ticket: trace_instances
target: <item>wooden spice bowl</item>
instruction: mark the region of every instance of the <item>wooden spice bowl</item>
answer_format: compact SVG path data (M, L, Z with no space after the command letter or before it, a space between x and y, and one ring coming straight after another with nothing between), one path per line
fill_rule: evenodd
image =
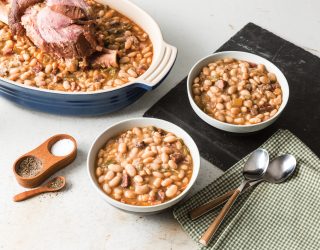
M13 167L13 171L16 178L19 184L24 187L29 188L33 188L38 186L55 173L68 165L73 162L76 157L77 153L77 143L75 139L71 136L66 134L57 134L59 135L52 136L39 146L31 151L23 155L15 161ZM41 170L36 175L29 177L23 177L18 174L17 170L22 161L29 157L35 158L41 161ZM72 152L64 156L56 156L51 153L51 147L57 142L64 139L69 139L74 143L74 147Z

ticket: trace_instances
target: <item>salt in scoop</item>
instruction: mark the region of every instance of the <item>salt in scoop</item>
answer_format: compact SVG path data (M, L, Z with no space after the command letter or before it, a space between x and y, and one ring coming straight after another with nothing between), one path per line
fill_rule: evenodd
M13 166L13 171L16 178L19 184L24 187L29 188L33 188L38 186L55 173L68 165L76 158L77 152L77 145L76 141L72 136L65 134L60 134L51 137L39 146L31 151L25 154L16 160Z
M52 192L56 192L61 190L65 187L66 183L65 178L61 176L59 176L49 181L49 182L42 186L38 188L21 193L14 196L13 199L16 203L17 202L23 201L43 193Z

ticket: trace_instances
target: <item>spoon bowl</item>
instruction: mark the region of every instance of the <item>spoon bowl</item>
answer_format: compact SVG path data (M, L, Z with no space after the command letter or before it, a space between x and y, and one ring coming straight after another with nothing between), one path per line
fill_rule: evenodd
M244 167L243 170L243 175L246 180L256 180L262 178L262 177L265 173L269 164L269 155L267 151L265 149L259 148L252 153L246 162Z
M279 156L272 160L270 164L269 164L265 173L261 179L251 182L246 186L244 191L248 190L249 188L259 184L264 181L271 183L281 183L285 181L294 173L297 163L295 157L289 154ZM190 216L192 220L196 219L205 214L209 212L223 204L233 195L236 190L230 190L230 191L194 209L190 212Z
M293 173L295 170L297 162L294 156L289 154L287 154L275 158L269 165L265 174L263 177L263 181L264 180L271 183L281 183L288 179Z
M56 177L48 182L45 186L46 186L49 192L52 191L50 192L55 192L60 190L64 188L66 184L65 178L63 176L60 176Z

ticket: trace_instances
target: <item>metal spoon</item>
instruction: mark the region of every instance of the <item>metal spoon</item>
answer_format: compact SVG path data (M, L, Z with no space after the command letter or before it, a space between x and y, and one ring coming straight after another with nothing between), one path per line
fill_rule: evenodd
M12 198L16 202L18 202L23 201L43 193L51 192L55 192L59 191L65 187L66 183L65 178L61 176L58 176L51 180L47 183L46 184L35 189L18 194Z
M247 184L251 181L260 180L263 176L269 164L269 156L267 151L263 149L257 149L251 154L244 167L243 170L244 181L241 184L236 190L228 201L223 208L219 214L203 235L199 241L202 245L207 246L212 237L219 227L221 223L237 198Z
M283 182L289 178L293 173L296 167L296 161L295 157L289 154L287 154L275 158L269 165L262 179L248 183L244 190L245 191L254 186L264 181L272 183L279 183ZM190 213L190 216L192 220L196 219L221 205L227 201L228 199L236 190L231 190L225 194L216 198L209 202L192 210Z

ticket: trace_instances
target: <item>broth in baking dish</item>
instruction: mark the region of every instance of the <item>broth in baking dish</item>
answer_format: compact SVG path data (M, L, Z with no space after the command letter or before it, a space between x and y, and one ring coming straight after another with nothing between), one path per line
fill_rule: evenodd
M25 85L43 89L54 90L69 92L88 92L102 90L112 89L132 81L143 74L151 66L153 55L153 46L148 34L143 31L139 26L129 19L107 6L103 5L91 0L86 1L92 10L93 20L95 20L96 30L95 34L98 44L97 50L102 49L116 50L118 58L118 67L112 66L101 68L96 68L86 59L60 59L39 49L25 36L13 36L9 26L0 22L0 76Z
M146 127L142 128L136 127L109 140L103 148L99 152L96 161L96 177L101 188L107 195L116 200L130 205L147 206L155 205L163 203L179 195L188 185L193 172L193 161L189 150L182 140L171 133L155 127Z

